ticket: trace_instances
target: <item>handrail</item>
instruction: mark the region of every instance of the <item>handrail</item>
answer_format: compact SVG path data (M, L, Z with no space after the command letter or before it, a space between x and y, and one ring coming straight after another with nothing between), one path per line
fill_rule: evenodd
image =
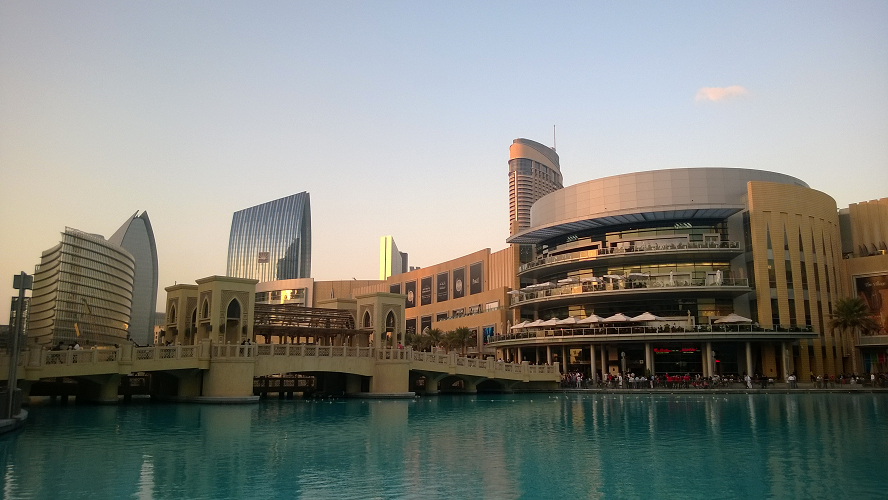
M546 257L539 258L534 261L519 266L518 273L537 267L557 263L594 259L600 256L606 256L656 252L677 252L689 250L726 249L739 249L741 244L737 241L724 241L716 243L693 242L674 244L655 244L631 246L627 248L603 248L591 250L583 250Z
M756 325L745 325L727 324L723 325L704 325L667 327L643 326L597 326L593 327L544 329L538 328L518 332L491 336L490 344L507 340L562 337L613 335L646 334L655 334L667 336L674 333L781 333L785 332L806 333L814 333L813 326L790 326L782 325L767 327Z
M688 281L674 276L670 282L669 276L658 276L656 277L638 278L627 280L618 280L612 283L579 283L562 285L547 289L532 291L520 291L512 297L512 306L528 301L548 297L555 297L620 290L636 290L650 288L666 290L680 288L707 286L712 287L748 287L748 279L742 278L723 278L719 280L693 279Z

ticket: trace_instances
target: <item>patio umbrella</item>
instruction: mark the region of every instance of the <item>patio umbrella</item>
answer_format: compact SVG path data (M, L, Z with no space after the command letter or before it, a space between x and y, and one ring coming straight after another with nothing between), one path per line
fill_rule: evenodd
M528 322L527 321L523 321L523 322L517 324L511 327L511 330L521 329L525 328Z
M649 274L637 273L629 273L626 277L630 279L643 278L650 278Z
M734 313L729 314L731 315L725 316L713 322L717 324L728 323L751 323L752 321L751 319L740 316Z
M569 284L578 282L578 279L574 277L570 277L564 279L558 280L557 284Z
M507 294L514 295L521 293L521 291L519 290L511 290L507 292Z
M556 326L558 322L558 318L551 318L551 319L544 321L539 325L541 326Z
M605 322L627 322L634 321L630 318L621 313L616 314L600 321Z
M527 328L538 327L542 325L543 321L544 320L538 319L534 321L526 324L525 323L525 328Z
M585 324L598 323L602 321L602 318L594 314L591 315L577 321L577 324Z
M623 280L624 278L623 276L619 275L605 275L602 277L606 278L614 280L614 279L619 280Z
M596 282L594 283L600 282L600 279L598 277L592 276L588 276L586 277L582 277L581 280L583 282Z
M557 321L557 325L561 326L562 325L574 325L578 323L578 319L572 316L567 317L567 318Z
M640 322L645 321L656 321L664 319L660 317L648 312L646 312L638 316L631 318L631 321L636 321Z

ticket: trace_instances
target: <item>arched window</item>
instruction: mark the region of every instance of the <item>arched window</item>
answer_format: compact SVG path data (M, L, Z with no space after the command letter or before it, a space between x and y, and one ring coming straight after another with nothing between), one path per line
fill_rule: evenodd
M364 315L362 320L362 324L363 328L371 328L371 319L369 311L366 311Z
M389 331L394 331L395 325L395 316L393 312L391 311L390 310L386 318L386 330Z
M232 299L227 308L226 318L230 320L239 320L241 315L241 309L239 301L235 298L236 299Z
M177 319L176 308L175 304L172 304L170 307L169 319L169 323L176 323Z
M209 303L206 299L203 303L201 311L201 319L205 319L209 318Z

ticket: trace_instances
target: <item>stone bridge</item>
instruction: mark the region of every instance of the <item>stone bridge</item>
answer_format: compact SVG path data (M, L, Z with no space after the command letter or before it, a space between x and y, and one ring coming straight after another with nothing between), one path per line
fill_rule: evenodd
M116 401L120 376L137 372L150 372L158 382L152 384L156 394L175 400L232 402L255 400L252 390L254 377L288 373L310 373L327 377L329 384L323 389L336 393L384 397L413 395L410 389L417 379L424 377L424 391L431 394L438 392L439 384L446 380L462 380L465 391L474 392L480 383L491 384L502 391L520 388L557 388L560 378L559 365L530 365L526 363L506 363L489 358L485 360L441 353L414 352L411 348L398 349L295 344L221 345L206 339L197 345L173 346L98 348L83 350L55 351L31 348L21 355L18 371L19 384L27 392L30 385L38 380L69 377L85 382L84 398L97 401ZM6 380L8 371L8 356L0 356L0 380Z

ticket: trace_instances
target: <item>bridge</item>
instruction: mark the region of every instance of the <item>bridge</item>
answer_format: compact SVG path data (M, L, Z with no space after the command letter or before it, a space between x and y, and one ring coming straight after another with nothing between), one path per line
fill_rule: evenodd
M442 382L460 380L465 392L475 392L480 385L506 391L522 388L556 389L560 381L559 365L534 365L465 357L452 353L417 352L411 349L335 346L304 344L264 344L244 345L218 344L205 339L196 345L137 347L131 345L81 350L54 351L31 347L21 355L18 371L19 383L26 395L31 384L44 379L73 378L83 383L82 398L103 402L116 401L121 376L138 372L152 373L152 393L174 400L202 402L243 402L259 400L253 394L254 377L290 373L318 374L324 381L323 391L338 394L375 397L412 396L418 380L422 380L425 394L437 393ZM0 357L0 380L7 379L9 357L4 355Z

